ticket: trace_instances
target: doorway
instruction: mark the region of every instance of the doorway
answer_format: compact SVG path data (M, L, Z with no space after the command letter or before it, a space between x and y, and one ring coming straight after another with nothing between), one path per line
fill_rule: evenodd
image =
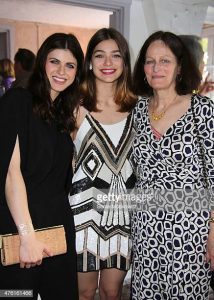
M9 58L10 58L10 50L9 35L10 35L9 30L4 30L0 28L0 46L1 44L0 51L0 59Z
M94 8L92 9L111 11L112 13L110 16L110 26L115 28L125 36L127 40L129 39L130 17L130 8L132 1L133 0L122 0L124 1L118 0L107 0L109 1L103 0L92 0L94 1L88 0L53 0L53 2L64 3L70 3L71 5L88 8Z

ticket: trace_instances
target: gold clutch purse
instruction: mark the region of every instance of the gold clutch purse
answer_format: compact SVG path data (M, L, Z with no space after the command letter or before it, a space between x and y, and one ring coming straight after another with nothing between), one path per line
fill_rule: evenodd
M46 244L51 250L53 254L53 256L63 254L67 252L67 246L66 242L64 226L62 225L58 225L60 226L56 226L44 228L36 230L35 231L37 239ZM0 243L1 257L1 261L2 265L6 266L16 264L20 262L19 257L20 238L18 234L7 234L3 235L0 235ZM43 257L47 257L47 254L46 256Z

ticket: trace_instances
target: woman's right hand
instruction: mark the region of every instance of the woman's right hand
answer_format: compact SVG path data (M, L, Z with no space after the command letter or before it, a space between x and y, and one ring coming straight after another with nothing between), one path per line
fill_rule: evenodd
M208 72L208 74L205 79L205 80L201 85L199 88L199 92L198 93L205 96L208 95L206 94L214 91L214 83L212 79L211 80L210 75Z
M40 265L42 262L43 257L49 256L53 255L50 248L48 247L43 243L39 241L36 237L35 232L32 232L20 237L20 267L23 268L25 267L28 268L38 265Z
M210 263L211 269L212 270L214 270L214 223L210 223L209 233L208 236L207 242L206 257L205 255L206 259L206 262Z

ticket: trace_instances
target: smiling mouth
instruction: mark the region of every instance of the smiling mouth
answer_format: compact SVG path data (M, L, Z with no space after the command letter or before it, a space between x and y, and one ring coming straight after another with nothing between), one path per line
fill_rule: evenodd
M56 76L54 76L52 77L55 82L62 84L66 82L66 79L65 78L61 78Z
M114 73L115 73L115 69L101 69L101 72L106 75L110 75Z
M152 79L160 79L164 78L164 76L152 76Z

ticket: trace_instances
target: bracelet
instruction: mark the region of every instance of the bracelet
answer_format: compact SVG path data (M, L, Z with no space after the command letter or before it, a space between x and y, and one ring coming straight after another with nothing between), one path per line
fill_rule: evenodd
M210 217L208 221L210 222L208 223L214 223L214 217Z
M24 236L34 231L34 229L32 223L23 223L18 225L17 226L19 235Z

